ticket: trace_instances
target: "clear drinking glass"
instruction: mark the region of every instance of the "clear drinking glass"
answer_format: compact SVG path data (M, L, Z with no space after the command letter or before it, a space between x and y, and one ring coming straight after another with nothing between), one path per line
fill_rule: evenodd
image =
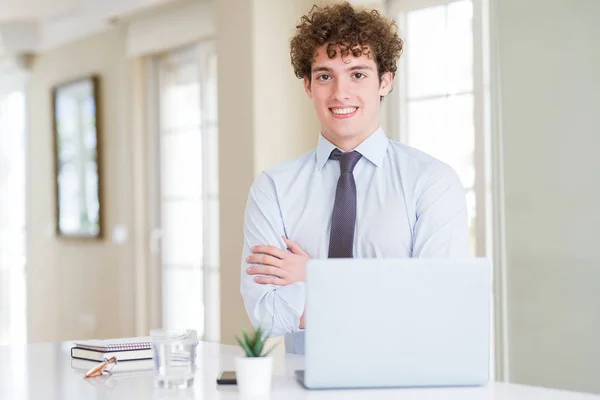
M152 339L154 372L155 378L155 386L159 388L175 388L184 389L193 386L194 376L196 369L196 349L198 344L197 333L195 330L169 330L158 329L149 331Z

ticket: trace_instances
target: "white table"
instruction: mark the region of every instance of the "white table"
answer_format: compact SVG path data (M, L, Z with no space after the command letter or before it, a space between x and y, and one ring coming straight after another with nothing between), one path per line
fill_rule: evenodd
M215 380L220 370L234 370L234 358L241 353L237 347L205 343L200 344L198 350L198 370L193 388L184 391L154 389L151 373L144 376L121 378L116 374L111 377L98 377L83 380L83 373L72 368L70 354L71 342L50 344L36 344L0 347L0 399L29 399L60 400L83 399L89 400L112 399L176 399L180 400L197 399L209 400L218 399L240 399L235 386L217 386ZM426 400L442 399L449 400L537 400L541 399L554 400L599 400L600 396L509 384L498 383L479 388L401 389L307 391L295 380L293 371L303 367L303 357L292 355L275 358L273 385L270 399L276 400L315 399L352 399L385 400L389 399Z

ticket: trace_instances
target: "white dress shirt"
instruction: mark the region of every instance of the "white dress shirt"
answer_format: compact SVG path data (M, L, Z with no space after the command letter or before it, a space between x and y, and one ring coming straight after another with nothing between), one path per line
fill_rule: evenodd
M354 258L451 257L470 257L467 215L464 189L456 173L446 164L422 152L387 138L383 130L379 128L355 149L363 155L354 169L357 193L356 224L353 251ZM296 159L282 163L263 172L257 177L250 190L245 213L244 228L244 242L241 266L241 292L249 318L255 327L260 326L273 337L285 335L286 351L296 353L304 353L304 332L298 326L304 309L305 297L304 283L300 282L285 286L265 285L254 282L254 276L246 273L248 265L245 260L253 246L265 244L287 249L281 235L299 244L312 258L323 259L328 257L329 238L336 187L340 172L339 162L328 158L331 152L336 147L321 135L316 149ZM364 284L370 284L367 277Z

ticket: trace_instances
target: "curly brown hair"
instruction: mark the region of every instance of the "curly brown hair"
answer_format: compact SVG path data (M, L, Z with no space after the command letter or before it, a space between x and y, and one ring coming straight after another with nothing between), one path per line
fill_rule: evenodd
M395 22L384 17L376 10L369 11L356 9L347 2L322 6L314 5L308 14L302 16L295 35L290 39L290 49L291 61L295 74L299 78L311 78L311 67L316 55L317 48L327 44L327 53L330 58L335 58L338 46L342 57L347 57L350 53L356 58L363 54L369 57L374 55L380 79L385 72L391 72L394 76L397 68L396 64L402 52L403 41L399 38Z

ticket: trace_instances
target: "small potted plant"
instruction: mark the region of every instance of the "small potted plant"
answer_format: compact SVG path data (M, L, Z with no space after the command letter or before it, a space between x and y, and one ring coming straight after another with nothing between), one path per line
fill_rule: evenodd
M242 327L242 338L236 336L237 341L244 351L246 355L236 358L236 375L238 390L243 395L264 395L270 392L271 386L273 363L273 358L268 356L275 346L265 351L266 336L260 327L250 334Z

